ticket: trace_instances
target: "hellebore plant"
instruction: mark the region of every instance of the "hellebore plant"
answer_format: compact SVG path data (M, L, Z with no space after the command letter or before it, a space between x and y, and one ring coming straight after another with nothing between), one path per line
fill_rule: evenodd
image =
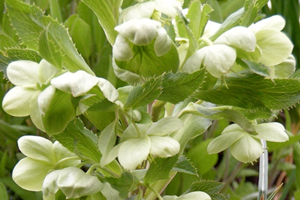
M183 1L171 0L155 0L134 2L129 6L121 1L99 0L83 0L78 3L78 10L98 19L90 21L78 14L65 19L61 16L55 16L58 20L44 14L37 6L24 3L18 0L6 0L5 4L12 25L22 41L22 47L16 49L17 57L11 56L9 48L0 52L6 61L4 71L7 78L15 86L6 93L2 102L3 110L16 118L29 116L36 127L49 136L49 140L39 136L23 136L18 141L19 150L26 156L18 162L13 171L13 180L21 187L30 191L42 191L45 200L66 199L117 200L121 199L148 200L225 200L225 195L221 194L222 182L198 180L181 195L168 195L163 191L177 174L183 173L200 178L204 177L200 169L200 175L186 156L193 146L191 142L195 137L209 154L217 154L228 148L235 159L245 163L253 163L267 150L260 141L286 142L289 138L282 123L272 121L279 111L293 106L300 101L300 81L291 77L295 70L295 58L291 53L294 45L282 31L286 21L278 15L257 21L258 12L266 2L261 0L248 0L242 9L232 14L221 24L208 20L213 7L197 0L191 2L188 8L182 9ZM222 119L230 123L219 136L211 125ZM202 164L213 170L219 156L215 161ZM81 41L85 37L95 40L94 46ZM70 31L71 39L67 29L57 21L64 21ZM111 52L102 55L108 45ZM198 158L202 163L202 151Z

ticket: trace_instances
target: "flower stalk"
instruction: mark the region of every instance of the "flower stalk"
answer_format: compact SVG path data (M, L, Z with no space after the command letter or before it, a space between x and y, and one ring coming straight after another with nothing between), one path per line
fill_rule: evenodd
M259 167L259 178L258 189L259 191L258 200L264 199L263 200L267 198L268 182L268 156L267 145L265 140L261 140L262 146L264 150L263 154L260 156Z

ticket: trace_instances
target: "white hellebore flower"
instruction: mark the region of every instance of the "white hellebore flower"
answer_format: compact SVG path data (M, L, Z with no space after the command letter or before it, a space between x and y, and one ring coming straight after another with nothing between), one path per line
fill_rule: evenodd
M140 164L148 157L149 153L156 156L163 157L170 157L175 155L179 152L180 148L179 142L169 136L172 133L180 129L183 125L180 119L173 117L166 117L157 122L150 124L130 124L124 132L121 139L121 143L114 147L109 156L111 158L106 160L106 163L100 163L103 165L109 164L115 157L118 157L120 163L125 169L134 170Z
M170 17L175 17L177 14L177 9L182 11L182 7L183 1L179 0L153 0L145 2L139 3L138 3L123 10L120 14L120 23L126 22L133 19L150 18L153 16L155 11L157 11L166 15Z
M164 195L163 200L211 200L211 198L207 193L200 191L193 191L195 192L191 192L180 196L179 197L175 196L165 196Z
M94 194L100 191L103 187L103 185L96 176L94 176L87 174L80 169L76 167L68 167L61 170L54 171L47 175L43 183L43 187L42 189L44 197L53 196L59 189L63 192L67 199L74 198L78 198L80 197Z
M16 86L9 91L5 96L3 100L2 105L3 109L9 114L13 116L24 117L30 115L33 122L39 129L44 130L41 117L42 114L39 108L38 102L38 98L43 92L46 87L47 91L47 87L50 82L51 78L55 76L59 72L56 68L45 60L43 60L39 63L27 60L18 60L10 63L7 68L7 75L9 80ZM48 93L43 95L48 97L46 98L52 98L47 96L53 93Z
M238 160L242 162L246 163L250 162L251 163L257 159L263 152L262 145L260 139L273 142L284 142L289 139L282 124L275 122L266 123L255 125L254 126L255 133L250 133L241 128L239 125L235 124L230 125L224 129L220 136L211 141L208 146L207 150L209 154L218 153L230 147L231 154Z
M18 145L20 150L26 157L19 161L13 170L12 177L15 182L21 187L27 190L34 191L41 191L44 179L51 171L64 168L71 166L76 166L81 163L80 159L74 154L70 152L58 142L53 143L46 139L42 137L38 136L24 136L18 139Z
M225 32L216 39L213 44L208 38L202 38L202 40L210 44L202 48L195 52L187 61L184 65L182 69L187 72L193 72L199 70L203 65L209 73L214 77L219 78L228 73L231 69L236 61L237 55L236 49L240 49L247 52L254 52L256 45L256 39L254 33L247 28L241 26L237 26Z
M144 46L150 44L155 38L154 46L155 54L159 57L164 55L170 51L172 45L172 41L168 36L166 30L162 27L160 22L156 21L146 18L140 19L133 19L118 26L114 28L119 34L116 39L115 43L113 47L113 51L114 59L120 61L128 61L132 59L133 55L133 45L140 46Z
M260 58L259 62L267 66L272 66L277 65L281 63L292 53L293 45L289 38L283 33L280 31L285 27L285 22L284 18L278 15L275 15L257 22L257 23L251 25L249 28L251 30L255 33L255 35L257 42L257 46L261 54L261 58Z

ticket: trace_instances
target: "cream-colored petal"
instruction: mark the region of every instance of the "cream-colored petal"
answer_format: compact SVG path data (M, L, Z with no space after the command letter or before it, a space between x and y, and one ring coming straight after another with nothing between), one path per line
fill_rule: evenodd
M37 100L38 102L39 110L41 111L42 115L46 115L45 114L47 111L54 96L56 89L51 85L49 86L40 93Z
M13 116L22 117L30 115L31 110L30 107L32 97L37 95L40 92L34 89L24 88L20 86L16 86L7 92L3 99L2 104L4 111Z
M50 82L51 78L52 78L60 71L57 68L45 60L43 58L39 64L39 83L42 84L46 84Z
M74 97L77 97L83 95L93 88L98 82L99 80L98 78L85 72L85 71L80 70L74 73L68 72L67 72L51 80L51 84L56 88L62 91L67 93L71 93Z
M46 176L43 182L42 189L43 195L47 196L45 197L50 197L56 193L59 189L57 184L57 180L61 171L62 170L56 170L54 171L53 171ZM53 199L55 200L55 198Z
M142 137L126 140L127 141L121 143L118 154L118 158L120 163L124 168L129 170L133 170L146 159L149 153L151 145L150 139L147 135Z
M154 155L156 155L160 157L170 157L176 155L179 151L180 150L180 146L179 142L172 138L167 136L168 137L154 136L150 136L151 144L150 153Z
M250 134L246 134L230 147L231 153L233 156L233 157L242 162L247 163L252 163L258 159L263 152L263 147L262 149L261 141L258 139L253 138Z
M133 56L133 52L128 40L123 36L119 34L116 38L115 43L113 47L113 58L118 61L127 61L131 60Z
M27 60L20 60L12 62L8 65L6 72L8 77L8 78L14 85L30 87L36 87L36 83L40 82L39 81L39 64L35 62Z
M52 142L47 139L44 138L39 136L35 136L25 135L27 136L22 136L22 137L18 139L18 146L21 152L25 155L31 158L38 160L44 161L50 163L51 163L55 162L55 158L52 151L53 146Z
M199 54L203 54L203 61L202 63L209 73L213 76L217 78L219 78L228 73L231 69L235 62L236 58L236 50L233 48L229 46L221 44L214 44L216 45L207 46L199 50Z
M227 132L213 139L209 144L207 148L207 150L208 154L214 154L223 151L228 148L236 142L245 135L245 132L243 131L234 131L230 132Z
M122 24L116 27L115 26L115 30L125 37L129 40L136 45L147 45L152 42L157 35L157 32L161 25L158 21L151 20L151 19L144 18L142 19L133 19Z
M172 42L167 33L165 29L161 27L158 31L158 34L155 40L154 46L155 54L159 57L164 55L168 53L170 50L172 46Z
M207 193L200 191L193 191L195 192L191 192L184 195L182 195L175 200L211 200L211 198Z
M123 10L122 11L119 18L120 20L120 24L128 21L134 19L151 18L152 14L153 15L155 4L155 2L150 1L146 2L138 3L132 6L130 6Z
M283 125L277 122L272 122L268 123L265 123L259 124L254 127L257 134L260 139L263 139L267 141L278 142L284 142L289 140L289 138L285 131L285 129Z
M178 118L174 117L165 117L157 122L153 123L149 128L146 133L147 135L151 135L162 136L168 135L180 129L183 125L182 121Z
M245 27L239 26L237 26L227 31L221 35L216 39L214 43L217 44L224 44L232 46L236 48L238 48L248 52L253 52L255 51L256 43L256 39L255 35L252 31Z
M118 99L119 95L118 91L116 89L110 82L103 78L98 78L98 85L103 94L109 101L114 102Z
M253 24L249 27L252 31L256 33L257 32L264 29L273 29L279 31L280 31L284 28L285 24L285 20L282 16L278 15L274 15L272 16L259 21L254 24Z
M42 186L44 179L49 171L50 171L51 167L49 164L43 161L40 161L33 159L27 157L19 161L15 167L14 167L12 175L13 180L21 187L24 189L31 191L40 191L42 190Z
M81 170L79 168L73 167L69 167L60 171L59 176L57 180L57 185L66 196L67 199L72 198L78 198L84 196L93 194L98 192L102 189L103 185L96 176L92 176L85 173Z
M262 52L261 63L267 66L271 66L276 65L281 63L292 53L293 45L289 38L283 33L275 30L269 29L265 29L256 33L257 44L261 50Z

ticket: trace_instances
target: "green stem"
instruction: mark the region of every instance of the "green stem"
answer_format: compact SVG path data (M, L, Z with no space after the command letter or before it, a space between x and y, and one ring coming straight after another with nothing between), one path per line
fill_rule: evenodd
M262 155L260 156L259 167L259 179L258 188L259 192L258 199L259 200L262 198L263 195L263 199L267 199L268 181L268 154L266 142L265 140L261 140L264 151Z
M156 195L159 200L163 200L163 199L159 193L153 188L149 185L145 186L150 190Z

